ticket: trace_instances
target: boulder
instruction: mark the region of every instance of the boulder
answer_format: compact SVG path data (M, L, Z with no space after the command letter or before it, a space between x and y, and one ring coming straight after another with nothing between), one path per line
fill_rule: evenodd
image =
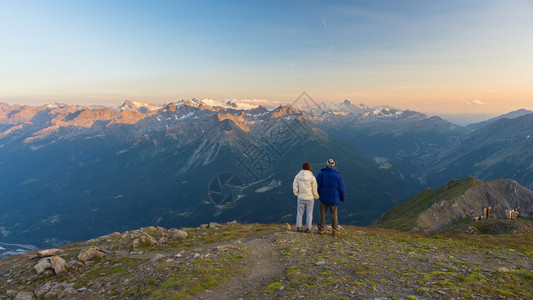
M14 298L14 300L29 300L34 299L34 295L33 292L19 292Z
M53 268L56 275L60 274L66 271L66 261L62 258L59 256L53 256L49 258Z
M188 237L188 233L185 230L173 229L170 231L172 239L176 240L177 239L184 239Z
M473 235L474 234L478 234L479 232L476 227L472 226L468 226L465 230L465 233Z
M78 294L78 292L74 287L70 286L68 286L64 291L59 294L59 298L62 299L66 298L68 299L72 299L73 296L77 294Z
M54 256L50 257L46 257L41 259L34 267L34 268L39 275L47 271L48 270L54 270L55 274L57 275L62 273L66 271L66 263L64 259L58 256Z
M76 260L71 260L73 261L69 261L66 265L67 268L83 268L84 266L85 265L81 262Z
M46 257L58 255L64 253L64 251L65 250L52 248L53 249L45 249L36 251L36 254L40 257Z
M156 254L151 260L151 262L155 262L164 258L165 258L165 256L161 254Z
M145 234L139 238L139 240L141 244L145 244L147 243L151 245L157 245L157 240L156 242L155 238L147 234Z
M52 283L49 281L44 284L40 286L36 289L35 288L34 293L37 297L41 297L43 296L50 291L52 287Z
M34 267L34 268L39 275L49 269L52 269L52 265L49 258L42 258Z
M218 223L214 222L210 222L209 227L210 228L216 228L222 226Z
M219 252L228 251L230 249L238 249L238 247L234 245L228 244L224 245L220 245L216 247Z
M92 260L97 257L100 258L107 256L107 253L100 249L101 248L94 246L92 246L89 248L81 251L79 255L78 256L78 260L84 262L86 262Z
M132 243L133 248L137 248L141 244L139 239L135 239Z
M57 297L57 296L61 291L62 293L63 287L60 285L62 284L56 284L42 297L45 299L53 297Z

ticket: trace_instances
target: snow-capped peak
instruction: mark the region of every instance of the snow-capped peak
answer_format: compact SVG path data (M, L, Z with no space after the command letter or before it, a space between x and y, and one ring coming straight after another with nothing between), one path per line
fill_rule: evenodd
M161 106L154 105L142 102L126 100L119 108L121 111L128 110L132 110L137 111L142 113L146 113L155 111L160 110Z
M221 100L208 99L204 99L200 101L206 105L213 107L219 107L227 109L239 109L246 110L253 109L258 107L258 105L255 105L247 103L241 102L237 102L230 100L221 101Z
M46 105L46 107L51 109L62 108L68 105L66 104L55 102L53 103L49 104Z

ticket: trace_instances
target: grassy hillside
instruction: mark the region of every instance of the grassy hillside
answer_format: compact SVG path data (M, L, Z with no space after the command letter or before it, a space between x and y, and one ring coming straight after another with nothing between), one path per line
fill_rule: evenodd
M427 188L414 197L389 210L374 222L374 226L382 228L393 229L407 231L417 226L417 218L420 213L425 210L435 203L445 200L453 199L462 194L469 189L484 182L473 177L468 177L460 180L450 180L446 185L434 190Z

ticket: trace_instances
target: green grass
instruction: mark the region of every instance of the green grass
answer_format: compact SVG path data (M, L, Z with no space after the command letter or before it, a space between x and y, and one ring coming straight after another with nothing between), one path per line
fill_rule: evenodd
M283 284L279 282L276 282L272 283L266 287L266 289L271 291L278 290L282 287L283 287Z
M417 226L417 219L419 214L430 207L435 203L445 200L451 200L461 195L469 189L485 182L472 177L468 177L460 180L451 180L446 184L438 189L432 190L428 188L424 190L414 197L402 203L386 212L374 226L382 228L408 231Z

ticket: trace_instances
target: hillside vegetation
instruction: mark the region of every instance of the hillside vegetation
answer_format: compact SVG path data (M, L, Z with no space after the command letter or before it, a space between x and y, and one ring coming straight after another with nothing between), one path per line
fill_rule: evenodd
M509 210L520 209L522 217L531 217L533 213L533 192L523 187L515 181L507 179L501 179L489 181L482 181L473 177L469 177L459 180L452 180L438 189L432 190L428 188L412 198L389 210L374 222L374 226L390 229L409 231L435 232L459 225L471 224L476 219L485 219L484 211L490 207L491 213L487 219L507 219Z
M169 230L159 227L149 227L123 233L114 233L89 241L60 247L56 250L33 252L0 260L0 299L24 298L97 299L147 298L156 299L293 299L297 298L316 299L412 299L443 298L447 299L512 298L533 298L533 236L529 234L493 236L481 235L425 235L371 228L345 226L338 237L297 232L285 225L243 224L233 222L226 224L213 223L196 228L174 229ZM47 267L45 262L64 262L57 265ZM43 267L39 276L37 264Z

